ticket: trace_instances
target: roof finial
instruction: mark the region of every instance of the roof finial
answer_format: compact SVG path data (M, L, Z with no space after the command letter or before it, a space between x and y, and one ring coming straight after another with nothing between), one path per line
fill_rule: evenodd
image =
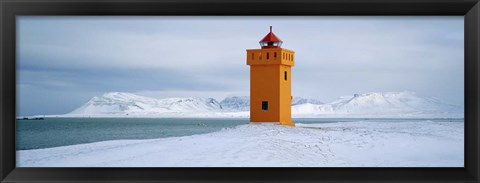
M270 26L270 32L272 32L272 26Z

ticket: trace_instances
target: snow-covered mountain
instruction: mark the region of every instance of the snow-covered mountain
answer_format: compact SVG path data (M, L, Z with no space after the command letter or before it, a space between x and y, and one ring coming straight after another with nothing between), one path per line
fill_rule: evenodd
M232 97L227 97L223 100L220 103L220 104L224 110L235 111L249 111L250 109L250 101L249 96L234 96Z
M223 109L233 111L249 111L250 103L250 101L249 96L235 96L231 97L227 97L223 100L220 103ZM301 104L308 104L306 103L313 104L324 104L320 101L315 99L311 99L299 97L294 97L292 100L292 106L298 105Z
M405 91L403 92L369 93L363 94L355 94L352 96L348 96L340 97L339 99L329 103L320 105L308 104L303 104L292 107L292 114L299 116L312 116L327 115L340 116L363 117L442 117L446 117L450 116L455 117L463 117L463 107L444 103L435 98L419 96L412 92Z
M131 93L113 92L106 93L101 96L96 96L82 106L67 115L74 116L80 116L125 115L152 115L178 113L188 113L209 112L220 111L221 109L219 102L212 98L195 98L191 97L185 98L171 98L159 99L140 96Z
M236 96L228 97L220 102L212 98L196 98L192 97L184 98L171 98L159 99L135 95L130 93L110 92L93 98L82 106L70 113L63 116L131 116L154 117L248 117L250 102L248 96ZM389 92L385 93L377 93L355 94L352 96L341 97L337 100L326 104L314 99L308 99L297 97L293 98L292 103L292 113L293 117L463 117L463 107L444 103L434 98L419 96L412 92Z
M296 105L309 103L310 104L324 104L324 103L318 100L314 99L310 99L299 97L293 97L292 102L292 106Z

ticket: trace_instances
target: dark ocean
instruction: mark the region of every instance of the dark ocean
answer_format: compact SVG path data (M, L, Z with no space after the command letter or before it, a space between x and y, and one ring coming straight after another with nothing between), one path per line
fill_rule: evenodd
M45 118L42 120L17 120L16 125L16 150L38 149L62 146L87 143L110 140L131 139L148 139L184 136L214 132L219 131L223 128L228 128L250 123L248 118L243 119L193 118ZM340 118L301 118L292 120L296 123L327 123L346 122L361 121L402 122L422 121L455 122L463 122L463 119L394 119Z

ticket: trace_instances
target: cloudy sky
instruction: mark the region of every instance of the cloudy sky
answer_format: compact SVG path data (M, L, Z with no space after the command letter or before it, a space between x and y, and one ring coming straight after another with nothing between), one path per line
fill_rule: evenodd
M296 51L296 65L292 70L292 89L293 95L329 102L341 96L371 92L414 91L419 95L435 97L448 103L463 105L464 81L463 72L464 28L462 16L404 17L336 17L332 16L300 17L146 17L74 17L22 16L17 18L17 115L60 114L71 112L94 96L113 91L130 92L141 95L160 98L169 97L212 97L220 100L227 96L249 95L249 69L245 60L246 49L259 48L258 41L268 33L269 25L273 26L274 33L284 41L282 47Z

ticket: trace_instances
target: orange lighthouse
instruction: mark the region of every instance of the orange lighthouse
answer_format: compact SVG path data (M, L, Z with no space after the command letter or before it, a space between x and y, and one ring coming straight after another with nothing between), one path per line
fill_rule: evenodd
M282 42L272 31L272 26L270 26L270 32L260 41L261 49L247 49L247 65L250 65L250 122L278 122L283 125L294 126L294 124L291 119L291 102L292 98L291 93L291 69L294 65L294 51L282 48L281 49Z

